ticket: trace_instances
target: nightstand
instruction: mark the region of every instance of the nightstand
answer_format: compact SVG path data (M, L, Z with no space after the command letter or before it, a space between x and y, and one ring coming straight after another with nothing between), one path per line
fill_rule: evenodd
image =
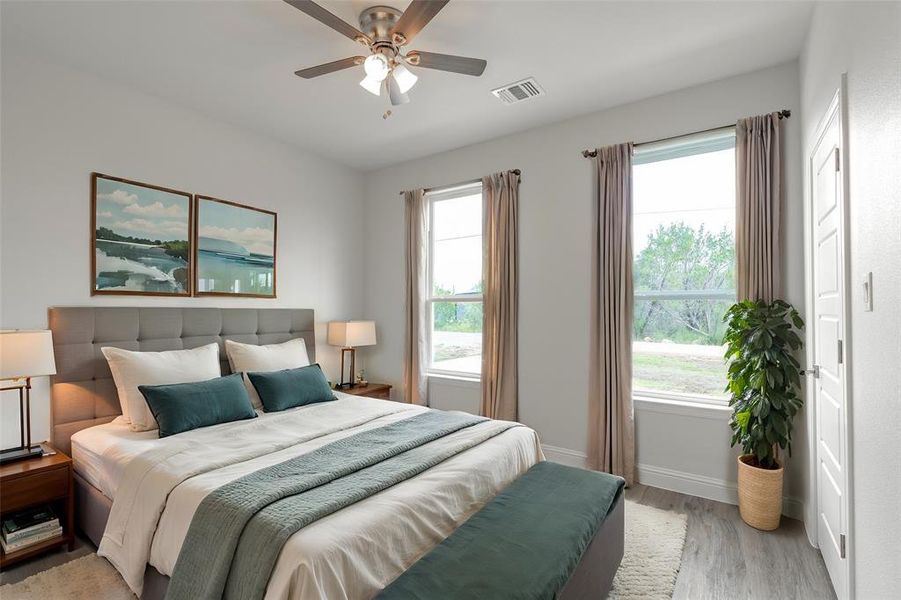
M366 386L356 385L355 387L336 390L344 393L359 396L363 396L386 400L391 400L390 393L392 387L390 384L369 382Z
M72 459L57 450L55 454L38 458L26 459L0 466L0 519L13 512L37 505L48 504L52 506L58 517L63 528L63 535L40 543L31 547L7 554L0 549L0 568L41 554L52 549L68 544L68 551L74 550L74 497ZM55 451L51 446L44 444L45 451Z

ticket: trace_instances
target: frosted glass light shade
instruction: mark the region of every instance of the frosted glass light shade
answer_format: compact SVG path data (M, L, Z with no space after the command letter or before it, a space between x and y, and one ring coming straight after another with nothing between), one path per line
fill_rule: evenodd
M360 82L360 86L367 90L369 92L376 96L380 96L382 85L382 81L371 77L367 76Z
M10 330L0 332L0 379L12 379L24 377L36 377L56 374L55 361L53 350L52 333L48 330Z
M354 347L376 345L376 333L374 321L331 321L328 325L328 345L344 347Z
M404 93L400 91L396 78L392 76L388 78L387 83L388 91L391 104L395 106L408 103L410 101L408 96Z
M419 78L402 64L397 64L393 70L393 76L397 83L400 93L406 93L414 86L418 79Z
M374 79L380 82L384 80L387 76L389 71L389 67L387 59L380 54L372 54L364 60L364 70L368 78Z

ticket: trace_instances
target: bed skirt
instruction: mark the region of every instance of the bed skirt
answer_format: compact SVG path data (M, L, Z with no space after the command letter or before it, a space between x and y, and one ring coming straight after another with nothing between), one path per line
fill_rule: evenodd
M112 501L105 496L96 488L75 472L74 476L75 484L75 497L76 525L96 547L99 547L109 516L112 505ZM163 600L168 586L169 578L148 564L145 571L144 580L144 586L142 600Z

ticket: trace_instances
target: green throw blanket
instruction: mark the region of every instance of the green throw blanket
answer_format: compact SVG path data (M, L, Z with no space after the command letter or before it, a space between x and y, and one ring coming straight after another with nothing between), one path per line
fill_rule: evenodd
M229 598L252 600L263 598L272 570L286 540L301 528L323 517L414 476L466 449L474 446L516 425L458 413L430 411L385 426L355 434L274 466L262 469L218 488L207 496L196 510L171 577L166 596L168 600L192 600ZM432 447L427 443L480 423L479 434Z
M611 475L544 462L534 466L504 490L446 539L413 565L376 597L380 600L546 599L552 600L566 583L581 559L582 555L623 488L624 480Z

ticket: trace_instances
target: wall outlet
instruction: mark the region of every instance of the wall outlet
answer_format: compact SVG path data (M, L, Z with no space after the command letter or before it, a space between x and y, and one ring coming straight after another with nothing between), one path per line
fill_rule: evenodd
M864 277L862 282L863 290L863 308L864 312L873 312L873 302L872 279L872 272L867 272Z

